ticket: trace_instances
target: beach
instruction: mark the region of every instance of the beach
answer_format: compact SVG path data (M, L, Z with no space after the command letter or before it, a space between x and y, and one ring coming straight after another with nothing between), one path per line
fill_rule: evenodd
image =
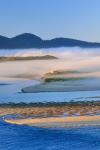
M56 117L40 118L35 118L31 119L33 118L23 119L17 119L15 120L5 119L5 122L13 124L22 125L26 125L41 126L50 126L48 127L52 126L51 127L55 124L57 125L58 124L59 126L59 122L62 128L63 122L67 128L68 125L69 127L74 126L80 125L80 126L82 125L83 126L87 124L88 125L97 125L99 124L100 126L100 116L79 116L75 117L75 116L73 117L62 117L58 118L60 117Z
M33 103L27 104L23 103L19 104L2 104L0 107L0 112L3 117L4 115L4 121L11 124L24 125L24 124L28 125L43 126L51 126L56 125L56 126L60 125L61 126L65 124L67 126L73 126L89 124L90 125L100 125L100 103L98 102L69 102L67 103ZM14 118L11 116L15 116ZM8 118L7 116L8 114ZM10 118L9 116L10 114Z

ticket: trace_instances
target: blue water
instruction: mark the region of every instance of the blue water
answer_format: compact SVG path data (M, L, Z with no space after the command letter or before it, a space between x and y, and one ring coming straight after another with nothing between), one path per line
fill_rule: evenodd
M27 80L21 80L23 81L19 80L21 81L3 81L1 82L0 80L1 85L0 86L0 103L5 102L5 103L8 102L16 102L14 103L23 102L28 102L26 103L33 102L53 102L51 101L60 102L67 102L72 100L76 101L93 100L100 100L100 91L85 91L69 92L49 92L33 93L21 93L21 89L27 86L33 85L39 82L32 80L34 81L30 80L29 81Z
M74 128L39 128L28 126L20 125L13 125L5 123L2 121L0 121L0 150L100 150L100 128L99 126L95 127L91 126L92 127L86 126L88 127Z
M0 150L100 150L100 126L90 126L71 128L42 128L29 126L21 125L14 125L3 122L1 118L0 120ZM68 92L62 92L56 93L58 92L44 93L38 93L28 94L20 93L21 88L22 88L29 85L35 84L35 81L17 81L9 82L5 81L7 82L1 82L4 83L0 85L0 102L38 102L57 101L55 102L64 101L68 101L72 100L76 101L81 100L99 100L100 95L100 91L88 91Z

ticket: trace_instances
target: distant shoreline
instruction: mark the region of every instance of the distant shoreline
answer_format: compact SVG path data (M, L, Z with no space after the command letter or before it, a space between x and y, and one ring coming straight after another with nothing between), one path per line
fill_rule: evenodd
M40 83L40 84L27 87L21 89L22 93L33 93L48 92L70 92L85 91L98 91L100 90L100 86L99 82L96 84L82 84L77 85L78 81L83 81L81 80L86 81L83 79L79 80L75 79L75 80L64 81L54 82L48 83L50 82L46 83ZM93 81L91 77L91 82L92 83L92 82Z
M20 61L33 60L46 60L55 59L59 59L57 57L49 55L44 55L42 56L29 56L25 57L19 56L6 56L8 57L4 56L0 56L0 62L13 61Z

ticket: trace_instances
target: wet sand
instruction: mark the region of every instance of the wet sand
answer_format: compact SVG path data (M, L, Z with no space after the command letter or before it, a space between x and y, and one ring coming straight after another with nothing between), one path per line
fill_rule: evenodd
M0 114L5 117L3 117L4 121L8 123L21 125L25 124L26 125L43 126L43 127L48 126L56 126L54 127L61 126L70 126L89 125L100 125L100 103L99 101L89 102L90 101L84 102L80 102L80 101L78 102L59 103L33 103L27 104L23 103L15 104L1 104L0 109ZM13 120L13 115L15 116ZM10 118L9 116L10 114Z
M43 127L47 126L51 126L56 125L57 127L57 124L62 126L64 124L67 126L83 125L89 124L90 125L95 125L93 124L98 125L100 125L100 116L78 116L76 117L54 117L40 118L36 118L20 119L14 119L16 120L10 119L5 119L4 121L11 124L24 125L22 124L26 125L41 126L45 126Z

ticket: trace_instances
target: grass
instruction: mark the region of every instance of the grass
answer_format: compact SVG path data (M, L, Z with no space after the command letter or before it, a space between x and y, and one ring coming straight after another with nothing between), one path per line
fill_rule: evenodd
M48 83L46 82L51 82L64 81L73 81L82 79L84 78L79 77L81 78L77 77L79 78L70 77L72 78L59 77L57 77L51 78L53 77L48 77L44 79L45 82Z

